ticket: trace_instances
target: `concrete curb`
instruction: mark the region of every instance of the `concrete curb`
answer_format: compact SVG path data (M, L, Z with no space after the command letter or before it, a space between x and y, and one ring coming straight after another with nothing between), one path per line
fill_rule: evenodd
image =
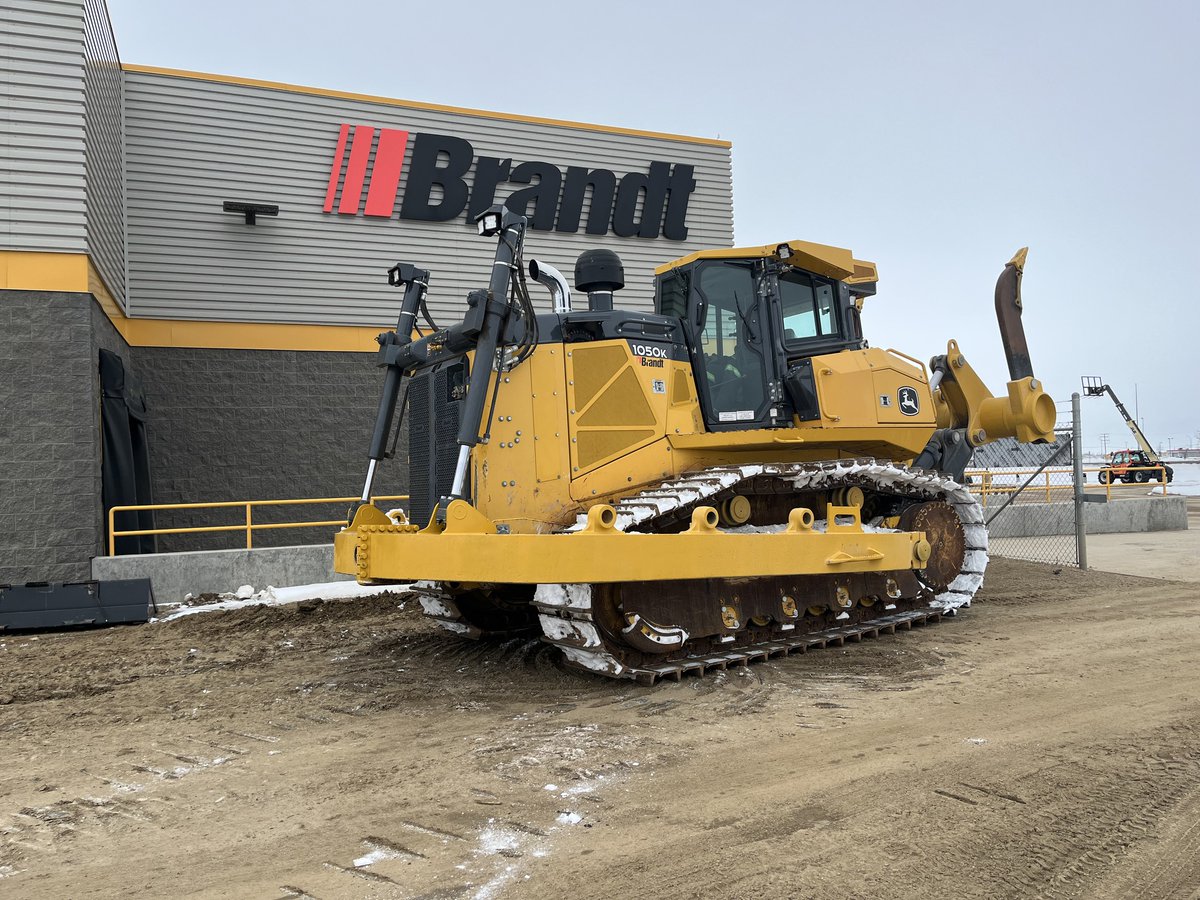
M245 583L261 589L269 585L280 587L353 579L333 572L333 544L273 548L186 552L116 557L97 557L92 560L92 577L98 580L140 578L150 578L156 601L162 603L181 601L188 592L197 595L207 592L233 591Z

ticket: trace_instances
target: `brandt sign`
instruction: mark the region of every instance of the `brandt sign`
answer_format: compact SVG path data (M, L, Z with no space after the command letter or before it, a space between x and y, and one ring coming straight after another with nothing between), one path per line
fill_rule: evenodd
M645 172L629 172L618 178L613 171L535 161L514 162L512 158L477 156L468 140L447 135L343 124L340 130L325 197L324 211L342 214L391 217L395 211L406 150L411 140L412 152L400 207L399 218L422 221L449 221L465 215L467 221L497 202L497 195L512 211L529 217L531 228L564 233L579 232L586 193L592 191L585 229L590 235L612 232L621 237L664 238L679 241L687 238L686 216L690 197L696 186L693 165L653 161ZM507 192L500 190L505 185L527 185Z

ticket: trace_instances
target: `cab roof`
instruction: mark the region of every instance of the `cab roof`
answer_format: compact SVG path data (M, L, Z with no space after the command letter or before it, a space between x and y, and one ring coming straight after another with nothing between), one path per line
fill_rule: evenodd
M698 251L667 263L656 268L655 275L661 275L701 260L716 259L748 259L771 258L787 262L805 270L851 284L875 283L879 280L875 263L854 259L851 250L799 240L778 243L752 247L714 249ZM780 251L786 246L792 255L781 255Z

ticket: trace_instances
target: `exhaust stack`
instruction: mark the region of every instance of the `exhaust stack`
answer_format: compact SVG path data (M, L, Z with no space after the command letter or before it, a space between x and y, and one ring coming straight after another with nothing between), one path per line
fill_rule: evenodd
M558 313L566 313L571 311L571 292L564 276L554 267L546 263L534 259L529 262L528 268L530 276L536 281L546 286L550 291L553 303L553 312Z

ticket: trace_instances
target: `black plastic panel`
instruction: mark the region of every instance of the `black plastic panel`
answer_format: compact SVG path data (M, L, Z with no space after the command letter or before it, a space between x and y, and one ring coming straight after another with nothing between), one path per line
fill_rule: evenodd
M798 417L802 422L820 419L820 411L811 359L802 359L788 371L785 381L786 390Z
M46 629L67 627L141 623L148 621L150 610L154 603L149 578L72 583L33 583L22 586L0 585L0 630Z

